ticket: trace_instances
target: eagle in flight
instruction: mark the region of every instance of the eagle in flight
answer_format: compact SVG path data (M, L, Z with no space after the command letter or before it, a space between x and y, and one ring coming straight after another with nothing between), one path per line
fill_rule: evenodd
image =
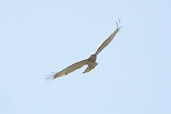
M53 79L66 75L84 66L84 65L88 65L84 72L83 73L83 74L88 72L95 68L98 64L97 62L96 64L96 58L99 53L113 40L116 34L117 34L121 27L120 25L121 21L119 19L119 22L116 22L117 27L115 31L104 41L96 51L96 52L89 57L89 58L75 63L69 66L61 71L57 73L51 77Z

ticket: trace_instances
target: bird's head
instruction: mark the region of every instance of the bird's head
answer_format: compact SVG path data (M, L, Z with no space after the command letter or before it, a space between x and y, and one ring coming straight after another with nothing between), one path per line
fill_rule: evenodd
M94 54L92 54L89 58L90 61L95 62L96 60L96 55Z

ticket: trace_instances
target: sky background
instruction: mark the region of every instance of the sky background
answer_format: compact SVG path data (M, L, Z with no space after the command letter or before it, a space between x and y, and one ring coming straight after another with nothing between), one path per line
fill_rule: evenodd
M88 0L83 1L77 0L0 0L0 94L0 114L171 114L171 28L171 1L169 0ZM116 28L116 21L122 19L122 27L114 39L97 57L98 66L93 70L86 74L80 74L85 70L86 66L66 76L50 81L45 80L46 76L59 71L75 62L85 59L95 52L98 47Z

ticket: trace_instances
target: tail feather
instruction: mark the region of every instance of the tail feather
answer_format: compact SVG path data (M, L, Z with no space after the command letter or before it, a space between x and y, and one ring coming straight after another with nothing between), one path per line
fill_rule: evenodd
M99 64L95 62L95 63L88 64L87 68L85 70L82 74L86 73L90 71L95 68L95 67Z
M86 69L82 74L83 74L88 72L92 70L92 67L91 69L88 65Z

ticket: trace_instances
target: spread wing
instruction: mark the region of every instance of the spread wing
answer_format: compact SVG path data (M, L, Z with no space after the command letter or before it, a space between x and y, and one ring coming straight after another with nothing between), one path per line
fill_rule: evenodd
M96 50L95 55L97 55L110 43L114 38L116 34L117 34L121 27L120 25L120 20L119 20L119 24L117 22L116 25L117 23L117 27L115 31L102 43L100 47Z
M88 64L89 59L88 61L88 59L84 60L78 62L71 65L59 72L55 74L52 78L54 79L68 74L69 73L70 73L78 69L87 64Z

